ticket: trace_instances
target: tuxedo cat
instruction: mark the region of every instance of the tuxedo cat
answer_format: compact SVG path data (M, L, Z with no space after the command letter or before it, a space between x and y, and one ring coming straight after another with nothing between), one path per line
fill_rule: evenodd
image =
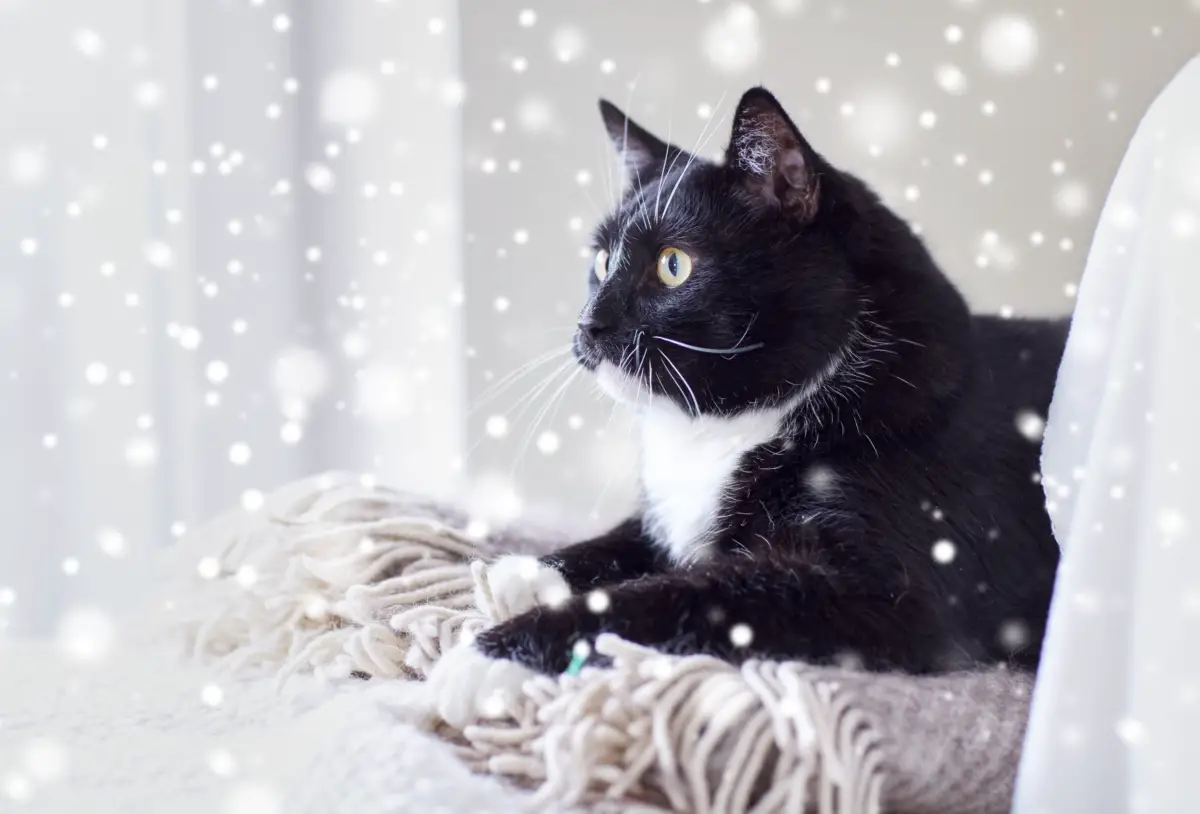
M604 101L601 115L630 175L623 201L597 228L587 301L574 338L574 354L612 396L633 406L641 429L642 510L607 533L539 560L502 560L492 566L493 581L521 614L479 635L475 652L554 675L605 630L669 653L709 653L734 661L754 656L924 673L1001 660L1032 670L1038 659L1058 553L1037 476L1040 439L1021 429L1046 414L1066 336L1066 322L975 317L909 227L854 176L837 169L811 147L770 92L755 87L738 104L724 161L715 163L659 140Z

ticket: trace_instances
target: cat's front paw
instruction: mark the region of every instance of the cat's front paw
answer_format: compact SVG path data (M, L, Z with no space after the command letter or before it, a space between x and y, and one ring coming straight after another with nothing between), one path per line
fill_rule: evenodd
M491 658L479 649L471 639L464 639L444 654L436 663L426 679L427 690L430 694L434 710L441 719L460 730L482 718L494 718L508 715L516 717L522 703L524 682L537 674L525 666L511 660Z
M540 562L536 558L522 555L507 555L486 567L486 585L476 585L476 606L482 608L491 606L495 621L502 622L513 618L537 606L558 607L572 595L565 579L557 570Z

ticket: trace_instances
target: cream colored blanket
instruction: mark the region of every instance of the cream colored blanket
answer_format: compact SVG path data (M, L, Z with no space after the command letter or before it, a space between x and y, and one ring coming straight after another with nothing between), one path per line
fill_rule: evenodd
M492 535L453 510L338 474L304 481L274 493L258 513L234 512L193 533L171 553L172 586L166 599L175 633L191 657L244 674L270 672L282 683L300 674L328 682L413 682L435 677L413 691L409 719L454 744L465 764L531 790L530 806L686 812L1003 812L1009 807L1032 679L1000 670L924 678L868 674L791 662L750 661L738 667L704 656L668 657L612 637L602 637L596 647L616 661L611 669L585 668L580 675L513 681L500 664L493 675L462 659L474 633L504 618L507 612L480 560L511 551L538 553L562 541L541 531L512 529ZM447 713L444 695L469 671L477 703Z

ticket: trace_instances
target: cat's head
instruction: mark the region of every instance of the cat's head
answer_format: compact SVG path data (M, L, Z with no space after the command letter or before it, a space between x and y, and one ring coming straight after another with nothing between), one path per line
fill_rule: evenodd
M817 383L839 365L875 306L871 298L881 254L912 255L920 265L929 261L917 239L860 181L835 169L811 147L775 98L764 89L754 88L742 97L733 116L732 130L723 161L715 162L661 141L605 101L600 104L603 121L628 173L627 188L617 208L598 226L594 238L594 260L588 271L589 293L573 343L580 363L597 372L602 387L619 399L646 404L648 393L693 412L726 413L782 401Z

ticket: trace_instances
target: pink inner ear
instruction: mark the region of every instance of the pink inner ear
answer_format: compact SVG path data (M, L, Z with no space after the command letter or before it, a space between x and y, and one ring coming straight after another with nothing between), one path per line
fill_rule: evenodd
M792 188L803 189L807 182L807 169L802 155L797 149L788 149L780 157L778 171Z

